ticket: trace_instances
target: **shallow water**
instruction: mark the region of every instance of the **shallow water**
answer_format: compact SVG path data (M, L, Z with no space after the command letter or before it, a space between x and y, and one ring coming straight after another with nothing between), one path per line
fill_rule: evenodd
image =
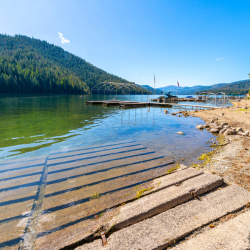
M48 155L51 151L64 150L81 145L93 145L109 141L113 141L133 138L147 144L168 155L173 154L183 155L190 152L190 150L198 150L206 141L212 137L210 133L198 131L193 129L197 124L203 122L198 118L194 118L174 117L170 115L165 115L162 108L141 108L124 110L117 107L112 107L104 108L100 105L91 106L85 104L86 101L98 97L88 96L81 97L73 95L58 95L50 96L0 97L0 159L3 160L43 155ZM131 96L129 100L146 101L147 96ZM180 136L175 133L179 131L185 132L186 136ZM122 96L117 99L123 98L128 100L127 96ZM169 109L170 113L178 110ZM105 96L105 100L111 97ZM99 96L101 100L104 96ZM187 153L187 144L189 145Z

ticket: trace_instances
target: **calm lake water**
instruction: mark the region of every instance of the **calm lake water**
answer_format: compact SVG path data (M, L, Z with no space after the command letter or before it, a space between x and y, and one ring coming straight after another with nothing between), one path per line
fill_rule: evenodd
M201 131L195 128L195 125L204 123L201 119L193 117L179 117L164 113L164 108L152 108L121 109L116 106L106 108L99 105L86 105L86 101L99 98L96 96L57 95L53 96L6 96L0 97L0 248L9 249L20 249L19 245L37 246L33 249L44 249L44 244L55 244L51 249L58 249L56 238L60 240L60 235L71 235L76 232L82 235L82 230L91 230L94 216L98 215L135 197L138 191L150 187L150 180L166 175L170 169L175 166L174 161L188 165L196 162L198 157L205 151L210 151L209 142L216 137L205 130ZM147 101L148 96L130 96L131 101ZM179 109L168 108L169 114ZM177 131L182 131L186 135L178 135ZM122 97L128 100L130 97ZM115 98L109 96L104 98Z
M165 116L163 108L153 108L121 109L117 106L105 108L100 105L86 105L85 102L89 100L98 99L98 96L58 95L53 95L49 96L6 96L0 97L0 161L10 159L46 155L53 151L60 150L65 150L81 145L94 145L109 142L131 139L138 141L164 155L179 158L197 157L204 149L208 149L207 144L208 140L215 137L206 131L200 131L194 128L199 123L203 123L202 119L190 117L176 117L169 114ZM153 98L155 96L141 96L130 96L130 100L141 101L145 101L149 98ZM116 96L99 96L99 99L110 99ZM122 98L128 100L128 96L117 96L118 100ZM178 111L178 109L169 108L169 113ZM181 136L176 133L181 130L185 135Z

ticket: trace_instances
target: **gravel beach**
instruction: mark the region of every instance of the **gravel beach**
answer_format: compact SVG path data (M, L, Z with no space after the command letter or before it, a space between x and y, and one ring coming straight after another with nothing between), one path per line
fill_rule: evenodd
M229 127L236 131L242 130L240 134L232 135L228 134L224 131L223 133L218 133L218 141L210 160L207 163L197 166L201 169L223 177L227 184L237 184L250 191L250 139L249 135L243 135L246 131L250 131L250 100L241 100L232 102L233 106L217 110L212 109L210 110L202 110L194 112L189 112L189 115L199 117L209 124L212 122L216 122L219 127L221 123L228 124Z

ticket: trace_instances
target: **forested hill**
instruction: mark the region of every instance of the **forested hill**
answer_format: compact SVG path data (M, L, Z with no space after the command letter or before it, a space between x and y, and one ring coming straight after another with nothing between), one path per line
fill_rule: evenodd
M40 40L19 35L14 36L0 35L0 93L31 93L35 94L39 93L43 94L48 93L61 93L78 94L89 93L91 87L98 83L103 81L122 82L129 82L114 75L108 73L94 66L77 56L65 51L61 48Z
M235 82L229 83L231 84L226 84L223 86L218 86L218 87L211 90L210 89L206 90L204 90L204 92L209 91L214 93L218 93L222 92L228 95L243 95L248 93L250 89L250 79L246 79L248 80L243 80ZM200 92L196 93L199 94Z

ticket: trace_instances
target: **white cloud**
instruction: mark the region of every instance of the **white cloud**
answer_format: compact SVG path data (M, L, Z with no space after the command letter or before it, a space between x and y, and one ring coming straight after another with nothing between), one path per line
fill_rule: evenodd
M64 38L62 33L58 32L59 35L61 39L61 43L70 43L70 41L65 38Z
M134 73L137 74L137 72Z
M219 59L215 59L218 60L224 60L224 58L217 58Z

